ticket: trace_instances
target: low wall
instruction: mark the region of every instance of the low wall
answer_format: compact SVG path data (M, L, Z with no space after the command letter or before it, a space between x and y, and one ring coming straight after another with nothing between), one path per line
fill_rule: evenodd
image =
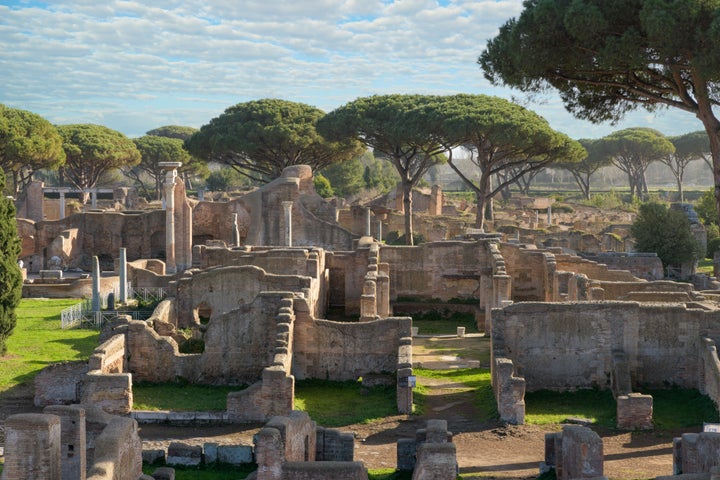
M713 468L720 466L720 433L710 432L705 432L701 433L685 433L680 437L673 440L673 475L700 474L698 473L708 474L712 473Z
M109 373L121 373L126 371L125 355L126 355L126 339L125 335L121 334L112 337L96 348L93 352L88 361L89 370L93 371L97 371L104 374Z
M333 458L337 456L338 443L330 438L334 438L352 448L354 440L346 434L324 429L318 432L316 425L305 412L293 411L286 415L273 417L255 437L255 453L258 466L257 480L305 479L309 480L328 479L367 480L367 471L361 462L350 461L319 461L318 457ZM322 445L318 444L318 439L322 439ZM330 433L337 432L336 436Z
M398 357L402 338L411 337L411 317L391 317L370 322L352 323L313 319L307 315L297 315L294 333L295 340L292 373L297 379L316 378L338 381L355 380L369 373L394 373L398 368Z
M633 302L553 303L515 303L503 309L493 309L493 325L492 336L494 345L504 345L504 350L493 353L497 357L507 356L524 377L529 391L540 389L610 388L613 352L620 351L625 353L631 378L635 385L643 385L649 388L663 388L668 384L697 389L700 372L701 332L710 329L720 318L720 311L693 309L677 304L641 304Z
M545 439L545 467L554 468L557 480L604 478L603 442L597 433L586 427L575 425L563 426L562 432L546 434Z

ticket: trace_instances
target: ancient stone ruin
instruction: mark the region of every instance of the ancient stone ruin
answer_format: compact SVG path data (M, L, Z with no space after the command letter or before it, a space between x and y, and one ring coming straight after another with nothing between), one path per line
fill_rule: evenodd
M720 363L716 348L720 290L697 291L693 284L661 280L661 261L654 255L602 254L603 242L574 234L559 240L539 233L535 243L524 228L507 234L467 231L450 222L444 224L443 238L412 247L387 245L379 240L399 219L391 195L367 207L337 208L315 194L309 167L288 167L281 177L264 187L225 203L189 199L173 165L167 165L164 210L79 213L54 219L18 219L28 274L25 295L81 295L91 287L99 297L121 277L135 287L162 287L167 295L146 321L121 315L105 325L101 343L88 361L51 366L36 377L35 401L46 413L7 419L4 479L21 478L24 472L44 472L33 478L59 478L61 469L87 470L87 478L140 478L132 396L133 381L166 382L181 379L190 383L238 386L227 398L227 409L208 422L264 422L253 447L258 479L305 478L368 478L365 466L353 460L351 438L316 425L307 415L293 410L295 379L358 380L396 386L397 413L412 412L412 318L392 315L398 300L410 298L417 302L471 305L477 327L491 339L491 378L500 418L511 424L524 424L526 392L541 389L568 390L592 387L613 390L619 429L652 429L653 400L642 389L670 384L698 389L720 403ZM398 469L414 470L414 478L455 479L457 465L452 435L443 421L431 421L415 438L398 441ZM602 477L602 441L587 428L568 427L546 439L546 465L564 479ZM716 454L715 437L703 434L676 440L677 473L708 473ZM435 188L425 203L429 215L444 215L441 192ZM100 274L66 281L70 269L89 269L96 256ZM181 329L204 348L201 353L183 353ZM329 313L338 310L357 321L328 320ZM567 246L588 245L592 255L578 255ZM98 461L108 465L104 474L98 473ZM82 416L89 432L80 434ZM525 223L541 223L539 215ZM103 444L105 432L114 439ZM67 418L77 421L66 429Z

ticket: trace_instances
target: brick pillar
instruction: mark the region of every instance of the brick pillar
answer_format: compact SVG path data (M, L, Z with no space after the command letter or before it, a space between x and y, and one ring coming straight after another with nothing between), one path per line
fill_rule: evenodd
M44 408L43 412L46 414L57 415L60 419L61 429L60 447L62 476L63 480L85 480L86 476L86 427L85 410L77 405L55 405Z
M5 462L1 480L29 479L38 480L61 480L60 444L61 438L61 426L59 416L31 413L12 415L5 420Z

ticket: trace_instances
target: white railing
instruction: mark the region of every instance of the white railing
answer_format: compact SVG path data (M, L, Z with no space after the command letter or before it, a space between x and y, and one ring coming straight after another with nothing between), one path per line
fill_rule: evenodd
M89 300L85 300L80 303L76 304L61 311L61 328L63 329L70 328L81 325L85 317L86 313L90 311L91 309Z
M86 299L81 302L65 309L61 311L61 328L64 329L82 326L83 323L92 325L95 328L102 328L105 322L115 318L119 313L123 315L130 315L133 320L143 320L148 318L153 313L149 311L104 311L92 312L92 300ZM135 288L128 284L128 296L147 303L151 303L159 301L165 298L166 294L165 289L160 287L156 288L147 287ZM108 308L107 294L100 294L100 306L102 310ZM116 302L119 298L119 292L117 287L114 292Z

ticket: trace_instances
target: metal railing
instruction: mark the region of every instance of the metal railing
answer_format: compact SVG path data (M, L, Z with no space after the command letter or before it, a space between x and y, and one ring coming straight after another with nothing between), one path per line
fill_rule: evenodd
M146 310L142 311L109 311L105 310L95 311L92 310L92 300L86 299L81 302L65 309L61 311L61 328L64 329L78 327L88 326L92 328L101 328L108 321L116 318L118 314L123 315L130 315L133 320L144 320L148 318L152 315L152 311ZM165 298L167 294L166 290L160 287L156 288L146 287L136 288L128 285L128 296L144 303L153 303L158 302ZM107 294L101 294L100 299L101 309L108 309ZM115 288L113 293L116 299L119 298L119 288Z

